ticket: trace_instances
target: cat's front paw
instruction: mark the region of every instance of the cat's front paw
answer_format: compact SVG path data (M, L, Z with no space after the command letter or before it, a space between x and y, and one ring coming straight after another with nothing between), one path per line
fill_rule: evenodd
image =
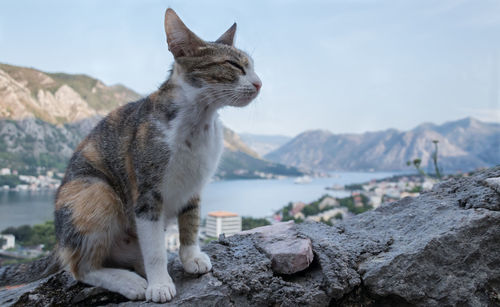
M201 252L198 246L181 246L179 251L179 255L185 271L192 274L203 274L208 272L212 269L212 265L210 260L208 256L203 252Z
M176 289L174 283L170 280L171 281L161 283L157 283L148 285L146 292L146 300L151 301L157 303L164 303L171 300L176 294Z

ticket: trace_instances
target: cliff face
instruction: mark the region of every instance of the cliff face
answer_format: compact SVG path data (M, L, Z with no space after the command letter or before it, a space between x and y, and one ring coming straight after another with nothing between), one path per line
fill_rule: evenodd
M333 227L318 223L307 223L289 226L284 236L282 225L220 239L204 247L213 262L213 272L200 276L188 275L183 270L176 254L169 257L169 270L176 284L178 294L170 304L178 306L265 306L270 305L293 306L297 305L318 306L417 306L499 306L500 300L500 165L467 178L449 180L438 185L431 191L416 198L407 198L355 217ZM143 302L128 302L119 295L75 282L67 273L60 272L41 281L15 288L0 290L0 306L53 305L94 306L112 304L124 306L148 306ZM289 264L297 263L302 271L290 275L282 272L295 272L289 265L285 271L279 268L286 258ZM305 248L294 248L296 255L290 255L290 247L299 242ZM311 261L307 243L312 249L313 257Z
M98 80L85 75L75 75L59 73L46 73L35 69L15 66L0 63L0 117L17 120L22 120L28 118L39 118L49 123L56 124L70 123L98 115L104 115L113 109L128 102L138 100L140 95L121 85L107 86Z

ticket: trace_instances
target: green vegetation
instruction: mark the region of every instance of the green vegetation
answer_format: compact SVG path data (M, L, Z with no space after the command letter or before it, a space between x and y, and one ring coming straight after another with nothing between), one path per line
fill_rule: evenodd
M98 80L83 74L76 75L61 73L47 73L50 77L54 79L58 85L53 92L58 89L64 84L66 84L76 91L92 108L99 111L103 110L108 111L113 109L128 101L133 101L139 99L140 95L123 86L113 86L107 87Z
M217 238L213 237L206 237L203 242L205 244L207 244L213 241L217 240Z
M373 208L368 197L362 194L358 195L355 195L343 198L336 198L339 204L338 207L345 207L350 213L359 214L367 211L373 209ZM300 212L306 217L310 216L314 216L334 208L333 206L329 205L320 209L319 205L325 198L330 197L327 193L317 200L305 205ZM287 205L275 213L281 215L281 221L287 221L292 220L298 223L303 222L303 219L299 217L295 218L292 214L293 206L291 202ZM331 219L327 221L322 218L320 221L326 224L332 225L332 219L339 220L343 220L343 215L339 212Z
M438 164L438 145L439 141L437 140L433 140L432 142L434 145L434 151L431 155L435 171L435 175L440 181L442 177ZM408 166L413 165L421 176L428 176L423 170L421 167L421 162L423 161L419 158L417 158L412 161L407 161L406 163Z
M242 217L242 230L247 230L252 229L258 227L270 225L270 223L267 219L263 218L262 218Z
M421 193L423 190L422 186L415 186L411 189L407 191L410 193Z
M344 186L345 190L356 191L363 190L363 185L361 184L349 184Z
M0 187L7 185L11 188L13 188L20 184L25 184L27 183L19 179L20 178L16 175L1 175L0 178Z
M53 249L56 243L54 224L53 221L48 221L43 224L34 225L33 227L26 225L21 226L17 227L10 227L6 229L1 232L3 234L12 234L15 236L17 244L23 246L35 246L43 244L45 251L49 251Z
M0 248L6 243L6 239L2 238L0 238Z
M355 214L359 214L370 210L374 208L369 204L369 198L362 194L361 194L357 196L351 196L343 198L338 199L339 202L341 207L345 207L349 210L348 211ZM355 197L360 197L361 199L361 203L357 205L355 201Z
M330 197L330 196L326 194L322 196L322 197L315 201L307 205L303 208L302 212L306 217L316 215L322 212L329 210L333 208L332 206L326 206L320 210L319 205L325 198Z
M218 175L223 179L257 179L261 177L253 172L261 172L275 175L290 176L301 176L305 174L294 167L290 167L256 158L240 151L235 152L225 151L220 162ZM249 170L245 173L237 173L236 170Z
M59 172L64 172L68 161L69 160L56 154L42 153L37 156L36 157L33 151L24 150L18 153L4 152L0 152L0 164L6 167L17 170L20 175L30 175L34 176L38 175L37 168L41 168L42 171L47 170L55 170Z
M290 201L287 206L283 207L278 213L281 211L282 217L281 221L285 221L294 220L293 216L290 215L290 213L293 207L293 205Z
M320 222L330 226L333 226L333 222L332 224L331 220L326 220L322 218L321 217Z
M43 134L43 137L31 135L26 130L22 122L5 119L0 119L0 127L11 126L3 130L12 131L0 136L0 166L16 170L22 175L38 175L38 171L44 174L48 170L53 170L59 172L63 172L69 159L63 152L63 144L70 148L75 148L79 139L78 131L75 131L75 138L70 140L65 136L61 129L51 124L45 122L36 118L35 123L39 129L48 132ZM75 129L68 125L64 128L68 130Z
M426 176L425 172L421 169L420 165L421 165L422 160L418 158L417 158L412 161L407 161L407 165L409 166L413 164L413 165L419 173L420 174L423 176Z

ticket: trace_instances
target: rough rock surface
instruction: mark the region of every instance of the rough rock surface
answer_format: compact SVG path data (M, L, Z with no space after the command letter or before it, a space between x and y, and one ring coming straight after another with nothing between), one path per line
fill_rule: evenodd
M491 178L500 177L500 167L496 167L467 178L449 180L438 185L431 191L413 199L407 198L355 217L333 227L318 223L305 223L297 225L294 231L298 237L311 239L315 259L305 270L290 275L273 272L270 258L258 247L259 233L237 235L208 244L204 249L210 255L214 271L201 276L193 276L184 272L176 255L170 256L169 269L176 284L178 296L169 304L179 306L296 306L300 305L317 306L500 306L500 194L491 187ZM1 306L54 305L93 306L100 305L138 306L154 305L146 302L127 302L122 296L76 282L65 273L58 273L48 278L19 288L0 290L0 302Z

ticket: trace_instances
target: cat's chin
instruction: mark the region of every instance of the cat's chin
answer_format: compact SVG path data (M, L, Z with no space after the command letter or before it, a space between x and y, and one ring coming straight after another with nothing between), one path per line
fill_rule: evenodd
M238 107L244 107L248 105L252 102L254 98L252 98L248 100L245 100L234 102L227 104L227 106Z
M242 97L240 98L236 101L228 102L225 104L226 106L239 107L244 107L248 105L257 97L258 93L255 93L248 97Z

